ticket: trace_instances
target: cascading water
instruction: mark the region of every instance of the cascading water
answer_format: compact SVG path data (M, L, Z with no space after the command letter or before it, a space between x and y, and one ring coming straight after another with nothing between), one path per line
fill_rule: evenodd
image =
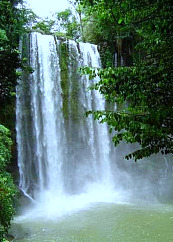
M111 172L110 155L110 140L106 124L99 124L90 116L85 118L85 111L96 109L103 110L106 105L100 94L93 91L87 92L87 88L91 85L86 77L81 77L76 73L79 66L87 66L100 67L100 59L99 54L95 45L80 43L73 41L61 41L52 36L41 35L40 33L31 33L28 46L29 56L29 65L35 70L31 75L25 73L17 88L17 132L18 154L18 161L20 177L20 187L24 194L40 204L42 202L50 207L50 203L58 203L63 198L63 204L67 196L76 196L80 194L86 194L90 193L89 200L93 201L108 200L108 190L111 190L110 194L112 195L113 181ZM84 197L85 201L89 198Z
M80 76L77 71L79 67L84 66L100 67L100 58L96 46L85 43L77 43L71 40L59 40L55 37L32 32L21 41L22 58L35 70L31 75L25 70L17 88L17 126L18 162L20 177L19 185L25 196L20 198L21 208L12 222L11 234L15 241L30 241L34 242L51 241L146 241L172 241L172 206L158 205L159 198L163 202L172 201L173 197L172 188L173 175L172 156L162 156L158 155L138 162L122 160L123 156L138 147L138 145L129 147L123 141L116 149L112 143L106 124L100 124L90 116L86 118L84 113L88 110L102 110L109 108L115 108L105 102L99 92L87 90L91 82L86 76ZM116 61L120 62L120 58Z
M104 124L100 124L90 116L86 118L84 113L88 110L104 110L106 105L104 100L100 94L94 90L86 91L92 82L85 76L80 76L77 71L79 67L84 66L100 67L100 59L99 54L95 45L84 43L77 43L71 40L59 40L53 36L43 35L39 33L31 33L28 37L24 38L21 46L22 52L22 58L28 59L28 65L34 69L33 73L24 72L17 88L17 126L18 162L20 177L19 185L25 196L29 197L33 202L31 205L32 209L26 209L30 216L56 217L65 213L83 208L94 202L122 202L140 198L152 201L157 197L171 197L172 157L167 157L155 156L148 160L143 160L137 164L132 161L125 161L121 158L128 152L128 148L123 142L119 147L115 149L111 141L107 126Z
M17 140L19 147L19 157L20 187L24 192L29 194L31 190L36 193L41 192L46 189L55 189L60 192L62 188L61 170L62 160L62 144L64 141L63 134L63 119L60 111L62 102L61 95L55 95L56 91L59 94L61 89L60 87L58 59L56 55L56 46L51 36L43 36L43 38L39 35L33 35L31 39L30 46L31 50L30 61L32 68L35 70L29 79L29 83L21 81L21 83L18 87L17 110ZM39 46L38 48L37 42L39 42ZM62 132L58 132L61 128ZM23 106L23 101L25 102Z

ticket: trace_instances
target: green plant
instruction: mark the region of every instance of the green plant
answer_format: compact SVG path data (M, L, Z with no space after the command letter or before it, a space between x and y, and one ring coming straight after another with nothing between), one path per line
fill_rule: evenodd
M18 0L14 1L4 0L0 2L0 105L1 107L9 101L11 101L12 96L15 91L15 87L17 82L18 75L16 72L17 68L21 67L19 56L19 52L18 48L20 35L24 32L23 26L26 20L23 14L23 10L16 7L16 4L23 1Z
M57 30L56 31L60 32L64 32L67 38L75 39L79 38L80 32L80 25L77 20L75 16L70 9L66 9L66 10L57 13L56 16L57 19L56 26L55 26Z
M103 34L105 41L112 40L124 40L128 37L131 41L133 45L133 51L131 54L131 60L128 64L128 66L115 68L109 67L95 71L91 68L84 68L82 73L90 75L90 80L97 75L100 77L100 81L91 88L101 91L107 101L119 104L123 103L122 109L115 112L102 110L88 112L94 114L95 118L100 120L100 122L107 122L111 130L116 130L113 140L115 145L124 140L129 143L134 143L136 142L140 144L140 148L125 158L133 158L136 160L161 152L163 154L173 153L173 80L173 66L172 64L173 52L172 29L173 31L172 13L173 7L170 0L153 1L145 0L137 0L114 1L100 0L90 1L83 0L77 1L85 7L90 14L95 14L95 19L99 27Z
M10 161L11 157L11 149L12 141L10 137L10 133L8 129L1 125L0 126L0 241L2 241L9 228L11 220L14 214L13 201L14 203L14 197L16 193L16 189L11 176L6 170L6 167Z

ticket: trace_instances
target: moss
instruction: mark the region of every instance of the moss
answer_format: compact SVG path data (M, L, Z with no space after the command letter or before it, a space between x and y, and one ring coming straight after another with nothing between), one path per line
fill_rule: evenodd
M80 106L79 93L80 87L79 78L80 78L78 73L77 75L78 63L78 58L75 47L74 50L72 47L69 51L69 43L67 42L61 42L60 49L60 60L61 78L61 82L62 94L63 104L62 111L66 122L70 120L70 119L75 122L79 121L82 115L81 109Z
M62 111L65 119L68 119L69 115L69 76L68 67L69 57L68 44L64 43L61 42L60 49L60 58L61 80L62 96L63 102Z
M81 116L80 103L79 97L80 85L79 78L80 78L78 74L77 75L78 63L78 57L76 51L76 49L71 49L70 52L70 63L71 72L70 79L71 85L70 102L71 117L73 121L79 121Z

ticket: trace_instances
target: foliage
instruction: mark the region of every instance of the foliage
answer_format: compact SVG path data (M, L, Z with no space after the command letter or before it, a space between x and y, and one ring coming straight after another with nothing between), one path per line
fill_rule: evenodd
M64 31L67 37L74 39L75 39L79 38L80 32L80 27L78 22L75 16L70 9L67 9L61 12L59 12L56 14L58 30L59 32L63 32Z
M16 81L18 77L18 73L16 73L16 68L20 67L19 53L18 49L19 41L19 37L23 30L24 18L22 10L16 7L17 3L21 2L23 1L17 1L1 0L0 3L0 104L1 106L5 103L10 100L15 90Z
M52 26L53 27L55 22L54 20L50 20L47 18L48 19L44 19L42 20L37 22L37 23L31 28L35 30L39 30L43 31L44 34L51 34L52 30Z
M96 23L93 15L89 15L88 17L87 13L83 19L83 36L84 34L83 38L84 38L86 42L97 44L98 44L103 41L102 33L98 27L97 23Z
M30 30L31 32L32 27L36 25L39 21L40 18L32 11L33 10L25 7L20 10L22 15L23 21L23 26L25 29L25 30L29 32Z
M77 20L77 19L70 9L63 10L65 11L55 13L53 19L46 18L44 19L40 18L33 13L33 12L28 10L28 17L30 21L31 29L38 31L42 31L45 34L52 34L52 33L58 36L63 37L70 39L78 39L80 34L80 26Z
M15 87L20 73L15 70L22 66L19 57L19 52L18 48L19 44L19 37L24 31L23 25L24 25L26 19L25 18L23 9L17 7L17 4L23 2L20 0L0 0L0 102L1 122L6 123L10 127L14 125L11 125L11 120L14 124L14 105ZM13 204L13 199L16 191L13 182L11 175L6 171L6 167L11 159L11 148L12 142L9 136L9 130L4 127L5 126L0 125L0 241L3 241L4 234L6 233L10 225L10 222L12 218L14 213ZM7 120L3 119L8 116Z
M119 3L117 3L121 1L101 1L103 0L95 1L77 1L79 0L75 1L79 4L83 6L83 11L85 16L84 20L85 24L84 28L88 29L87 33L88 31L89 33L89 26L93 25L92 26L92 28L95 28L94 33L93 40L97 44L103 41L108 43L112 43L112 42L116 43L116 39L120 37L119 32L119 27L116 23L119 16L118 11L119 13ZM89 34L93 35L92 31Z
M10 225L10 222L14 214L13 201L16 191L11 175L6 171L6 167L10 161L11 157L11 149L12 141L10 137L10 133L8 129L1 125L0 126L0 241L2 241L5 234L7 232Z
M132 39L134 47L131 65L124 67L101 69L97 71L89 68L84 68L82 73L89 74L91 79L98 74L100 81L92 87L100 91L104 95L106 100L115 103L124 103L122 110L117 112L109 111L99 111L93 112L96 119L100 119L101 122L107 122L110 126L110 130L115 129L116 134L113 138L115 145L124 140L129 143L139 142L141 148L126 157L127 159L134 158L135 160L150 156L151 154L160 152L163 154L173 153L173 83L172 81L173 71L172 58L173 60L172 32L173 28L172 13L173 7L170 0L152 1L146 0L144 1L140 0L110 1L104 0L86 1L84 0L79 2L84 5L92 14L95 13L97 18L103 26L99 28L107 28L108 37L112 40L112 33L117 38L127 38L127 36Z
M124 46L122 46L122 37L126 39L123 42L127 45L128 41L129 42L127 50L125 55L127 60L129 54L127 53L131 51L130 41L131 43L131 34L124 29L120 34L120 28L118 24L116 24L116 19L115 15L119 12L119 7L115 8L115 1L94 1L94 3L87 1L76 1L77 5L81 7L80 8L82 12L84 17L82 18L83 28L83 41L93 43L98 45L102 62L102 66L105 67L113 66L115 62L115 52L118 53L117 60L117 64L120 65L121 61L122 50L125 50Z

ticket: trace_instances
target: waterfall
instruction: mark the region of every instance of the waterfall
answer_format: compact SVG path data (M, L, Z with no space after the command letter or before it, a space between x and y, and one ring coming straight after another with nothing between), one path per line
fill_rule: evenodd
M154 200L157 197L169 199L172 195L172 157L153 156L149 159L144 159L136 164L134 161L126 161L121 158L139 146L134 146L129 147L123 141L116 149L114 147L106 124L101 124L90 116L86 117L85 113L89 110L104 110L107 106L101 94L94 90L87 91L88 87L93 83L98 81L96 78L91 81L87 76L80 76L78 68L84 66L101 67L100 57L96 45L85 43L78 43L72 40L59 40L55 36L43 35L39 33L31 33L25 36L21 42L21 57L28 61L28 65L34 69L32 73L25 71L17 86L16 121L18 153L18 163L20 179L19 186L25 195L32 201L29 215L43 217L48 216L52 217L61 215L67 212L81 209L91 203L104 202L124 202L136 199Z
M23 57L28 58L28 63L34 70L32 74L24 73L17 87L17 126L18 162L20 177L20 181L19 185L24 194L36 201L40 199L55 198L71 195L85 194L90 189L95 186L97 190L103 187L107 190L113 187L110 158L110 139L108 129L106 124L100 124L90 116L86 118L85 111L95 109L104 110L105 106L105 102L100 94L95 91L87 91L87 88L92 84L87 77L78 75L78 67L85 66L100 67L100 58L96 45L84 43L77 43L71 40L67 41L61 41L52 36L44 35L37 33L30 33L29 40L25 39L22 49Z

